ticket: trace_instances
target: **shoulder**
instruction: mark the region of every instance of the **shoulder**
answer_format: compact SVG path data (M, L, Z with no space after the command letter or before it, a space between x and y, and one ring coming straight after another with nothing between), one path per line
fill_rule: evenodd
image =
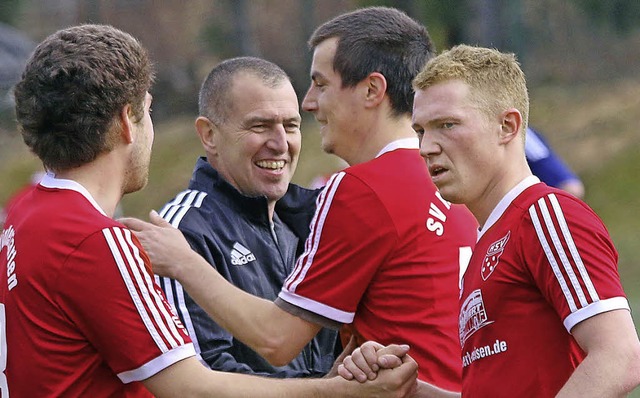
M212 211L207 208L215 205L216 201L211 199L211 193L193 189L188 189L181 192L163 206L159 212L160 216L177 228L181 226L184 219L184 223L188 219L203 217L203 214Z
M536 214L543 219L549 215L554 214L558 216L567 216L584 220L594 219L601 223L601 221L594 211L584 202L578 198L560 189L551 187L543 183L539 183L532 186L523 192L514 202L515 204L532 217Z
M281 199L279 199L276 204L276 211L299 212L315 211L315 206L317 198L323 190L323 188L312 189L308 189L295 184L290 184L286 193Z
M320 206L333 203L343 203L349 206L358 206L357 203L369 201L374 198L379 198L370 175L362 172L362 169L353 170L350 168L333 174L320 194L318 202Z
M388 191L405 191L419 189L428 189L435 192L425 161L420 155L418 149L398 149L383 154L378 157L367 162L350 167L344 170L348 175L358 179L375 191L383 192Z
M531 193L526 199L520 203L522 212L518 223L530 232L525 235L539 241L543 248L550 248L560 244L570 247L590 245L600 246L604 243L607 247L607 251L614 251L610 236L604 224L597 214L584 202L576 197L561 190L549 187L543 184L537 184L544 186Z

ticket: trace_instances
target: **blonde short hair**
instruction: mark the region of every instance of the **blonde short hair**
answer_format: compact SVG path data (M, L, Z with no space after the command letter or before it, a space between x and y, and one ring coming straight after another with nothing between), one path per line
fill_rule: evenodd
M450 80L461 80L470 86L473 99L478 102L479 108L483 110L491 117L496 115L509 108L515 108L519 110L523 118L522 133L524 134L528 121L529 105L529 99L525 76L514 54L500 52L494 49L464 45L458 45L430 60L412 82L415 90L423 90L442 82Z

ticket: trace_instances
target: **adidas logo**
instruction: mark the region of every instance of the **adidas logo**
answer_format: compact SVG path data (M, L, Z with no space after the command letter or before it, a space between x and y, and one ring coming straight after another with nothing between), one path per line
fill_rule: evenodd
M237 241L233 246L231 253L231 262L233 265L240 266L256 260L255 255L248 249L239 243Z

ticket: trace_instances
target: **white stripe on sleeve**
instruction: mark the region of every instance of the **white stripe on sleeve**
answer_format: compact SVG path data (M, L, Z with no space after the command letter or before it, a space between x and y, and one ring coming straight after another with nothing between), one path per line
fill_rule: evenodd
M312 226L310 234L305 245L305 251L300 257L297 262L294 270L284 283L286 287L291 293L295 292L298 285L302 282L313 262L313 259L318 249L325 221L331 206L332 201L339 186L346 173L340 172L333 175L329 181L323 192L322 201L318 203L317 209L312 222Z
M175 326L161 299L153 287L153 283L151 278L144 268L144 264L136 247L125 238L120 227L104 228L102 231L126 286L139 314L151 336L163 353L171 349L165 344L165 339L171 344L171 348L179 345L176 340L183 342L178 332L176 336L169 331L161 316L160 312L164 312L164 320L168 319L171 325ZM125 254L125 258L121 255L120 250ZM146 278L142 277L141 273L146 274ZM133 279L129 272L134 275ZM138 267L142 266L142 270Z
M171 331L171 335L175 337L179 344L173 344L174 349L178 345L183 345L185 342L176 325L173 319L174 314L167 309L164 303L163 296L158 293L155 288L154 280L144 267L144 262L141 256L138 248L133 242L131 238L131 231L127 229L123 230L122 231L127 242L132 250L132 254L138 265L134 272L137 279L140 278L139 283L144 286L149 295L149 299L154 301L150 304L155 316L155 309L158 309L159 313L164 319L164 325L162 319L156 318L162 329L166 324Z
M535 210L535 205L533 205L528 209L540 243L543 249L555 276L567 301L571 312L577 311L577 307L570 291L555 259L548 242L544 234L542 225Z
M555 194L549 194L548 198L551 205L551 210L547 205L545 197L541 198L528 209L540 243L559 283L572 313L587 306L592 302L597 302L599 297L581 258L565 219L563 211ZM565 272L570 282L570 287L562 274L560 265ZM572 289L579 301L579 308L573 297ZM553 251L551 246L546 237L549 237L557 255ZM586 297L583 285L587 288L589 299ZM576 265L572 264L568 254ZM542 218L543 222L541 222L539 214ZM556 227L557 223L560 230ZM566 246L569 253L565 250Z
M550 200L556 215L563 235L568 244L568 247L574 261L585 284L593 302L597 301L600 299L580 256L565 219L562 210L555 194L550 194Z
M578 298L581 308L588 304L586 298L575 273L572 265L569 261L562 244L561 238L558 233L552 219L555 214L550 213L545 201L544 198L540 198L538 202L547 230L560 261L571 284Z

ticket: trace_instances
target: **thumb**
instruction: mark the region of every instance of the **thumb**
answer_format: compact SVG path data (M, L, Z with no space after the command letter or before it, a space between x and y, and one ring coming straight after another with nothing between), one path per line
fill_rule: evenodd
M140 232L144 230L148 224L145 222L139 219L131 217L126 217L124 218L119 218L117 221L121 223L127 227L129 229L135 232Z
M156 210L151 210L149 214L149 219L151 223L157 226L162 227L172 227L172 225L161 217L157 212Z

